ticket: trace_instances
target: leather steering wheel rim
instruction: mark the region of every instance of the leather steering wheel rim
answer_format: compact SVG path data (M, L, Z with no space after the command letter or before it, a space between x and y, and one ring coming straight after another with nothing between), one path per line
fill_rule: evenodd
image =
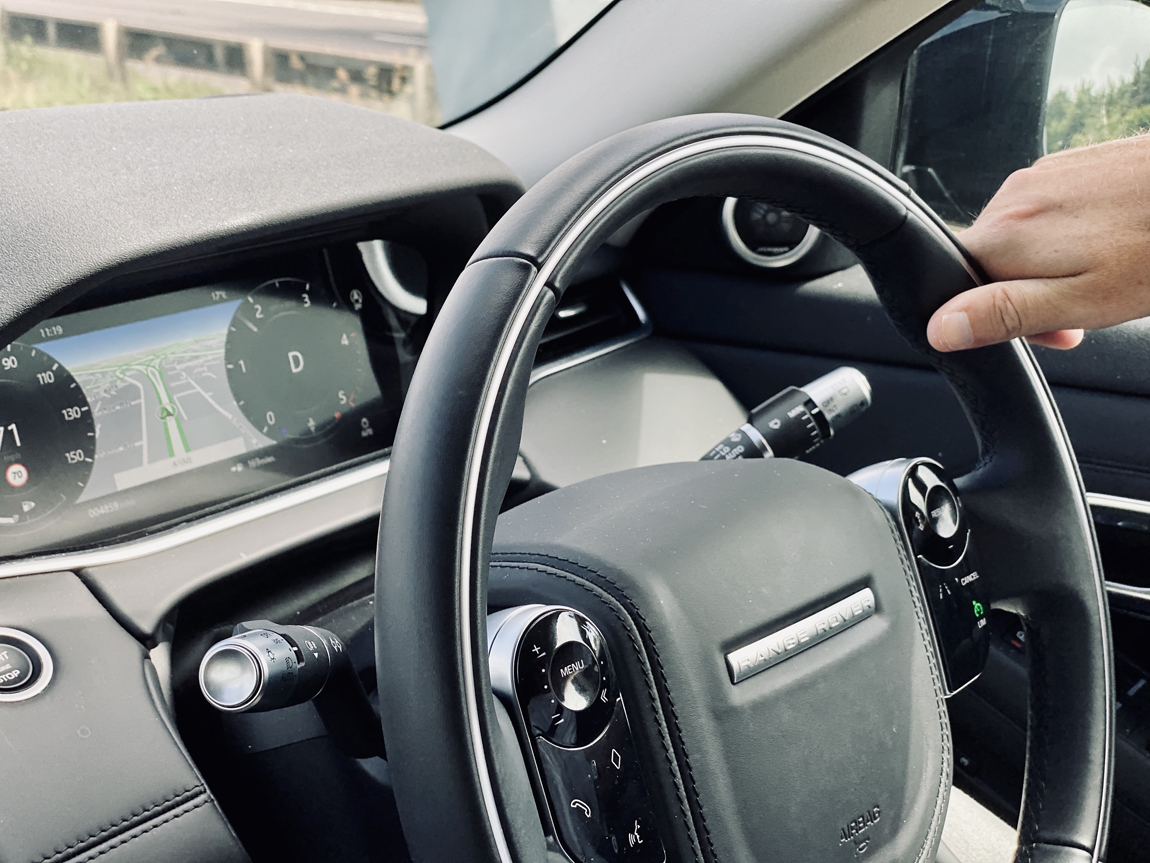
M668 200L699 195L757 197L796 213L852 249L866 267L887 312L904 337L947 378L967 413L981 450L978 466L958 482L978 540L994 606L1018 612L1027 622L1030 650L1030 715L1017 860L1098 861L1105 852L1113 777L1114 689L1109 621L1101 564L1081 477L1053 398L1030 349L1020 341L953 355L936 354L925 342L925 321L942 302L980 282L980 273L942 221L900 180L848 147L789 123L738 115L699 115L655 122L614 136L574 157L531 189L492 230L460 277L434 326L411 384L397 434L381 516L376 589L377 673L391 772L405 834L416 860L457 859L462 848L474 859L515 860L512 799L493 748L500 731L490 693L485 634L487 573L496 516L514 464L532 361L544 325L581 261L624 222Z

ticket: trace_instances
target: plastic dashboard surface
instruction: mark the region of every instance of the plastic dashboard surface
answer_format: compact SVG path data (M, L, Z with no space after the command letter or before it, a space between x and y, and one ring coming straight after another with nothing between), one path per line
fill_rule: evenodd
M0 529L6 552L18 554L114 540L189 513L245 498L377 453L391 445L401 403L425 330L423 317L392 305L375 288L355 244L348 243L250 260L183 279L97 293L82 307L44 321L0 350Z

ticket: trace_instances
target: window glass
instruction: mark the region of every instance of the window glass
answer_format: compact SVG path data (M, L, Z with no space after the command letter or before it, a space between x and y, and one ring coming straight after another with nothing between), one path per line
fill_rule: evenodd
M423 0L429 16L429 43L437 74L440 104L443 120L449 122L486 103L529 74L579 33L582 29L611 4L614 0Z
M433 125L454 119L503 92L554 54L610 4L608 0L246 0L5 0L0 11L0 110L83 103L195 97L264 91L306 93L341 100Z
M1150 8L1128 0L1070 0L1059 19L1052 60L1045 121L1046 148L1048 152L1109 140L1150 130Z
M991 0L981 3L920 45L907 67L900 136L894 169L947 221L959 227L970 224L1010 173L1028 166L1046 153L1150 130L1150 6L1134 0Z

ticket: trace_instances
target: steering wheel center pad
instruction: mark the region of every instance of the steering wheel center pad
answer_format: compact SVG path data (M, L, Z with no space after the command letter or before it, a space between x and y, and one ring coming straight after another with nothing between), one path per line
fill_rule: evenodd
M579 154L538 183L508 212L476 252L439 315L411 384L396 441L382 513L377 582L377 646L383 716L400 810L408 840L422 859L454 859L462 846L477 858L509 861L524 855L490 748L499 728L489 692L485 647L487 568L498 508L514 463L532 357L545 322L582 259L629 219L668 200L701 195L758 197L802 216L857 252L896 327L947 376L979 440L981 464L958 483L979 544L983 572L995 603L1023 614L1031 635L1031 716L1019 855L1026 860L1098 860L1104 851L1112 781L1114 687L1108 616L1098 554L1079 472L1056 408L1032 354L1021 341L943 357L926 346L925 323L941 302L978 283L979 274L942 222L891 174L843 145L786 123L741 115L698 115L661 121L621 133ZM808 777L833 789L836 777ZM446 837L441 825L448 812L454 827Z
M872 497L850 482L816 467L783 459L664 465L612 474L571 486L519 507L501 517L491 565L491 605L537 602L576 606L598 623L611 648L650 782L659 784L654 799L680 803L662 818L670 859L694 858L693 838L715 859L752 862L771 849L790 849L788 860L852 859L859 844L874 861L916 861L933 854L951 779L949 727L941 681L916 580L890 519ZM849 628L842 617L819 622L842 630L819 644L733 686L724 655L820 611L866 587L873 591L875 612ZM789 650L816 637L817 623L797 634L794 645L767 645L763 651ZM670 826L692 824L694 836L672 837Z

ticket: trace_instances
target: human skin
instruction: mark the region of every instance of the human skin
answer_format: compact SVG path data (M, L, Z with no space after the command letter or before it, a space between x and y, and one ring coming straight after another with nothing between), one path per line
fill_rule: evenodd
M1066 350L1081 343L1084 329L1097 329L1150 315L1150 134L1042 156L1032 167L1011 174L971 227L958 236L992 281L954 297L935 312L927 326L928 341L940 352L980 347L1022 336L1037 344Z

